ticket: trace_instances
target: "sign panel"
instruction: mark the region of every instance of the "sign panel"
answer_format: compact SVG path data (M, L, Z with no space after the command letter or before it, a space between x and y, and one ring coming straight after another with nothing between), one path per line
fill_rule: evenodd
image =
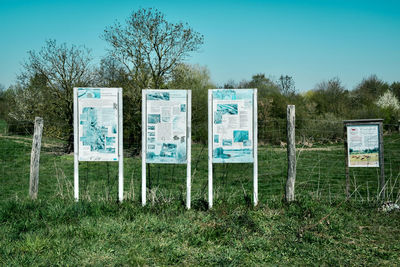
M254 89L216 89L212 91L212 113L213 119L212 123L213 151L213 163L245 163L254 161L253 152L254 147L253 136L253 105Z
M348 152L348 167L379 167L379 125L348 125L347 128Z
M118 161L119 137L119 131L118 110L119 106L118 99L119 88L78 88L77 92L78 106L78 118L79 130L78 128L79 144L78 148L79 154L79 161Z
M187 90L144 90L146 93L146 122L144 126L146 131L146 163L187 163L187 100Z

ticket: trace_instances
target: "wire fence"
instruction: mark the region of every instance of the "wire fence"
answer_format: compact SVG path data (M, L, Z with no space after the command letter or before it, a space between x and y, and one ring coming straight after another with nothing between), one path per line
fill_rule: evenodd
M324 199L333 202L346 198L345 153L343 127L343 121L299 120L296 123L296 142L297 173L295 193L296 197L310 196L316 199ZM18 122L13 124L0 123L0 200L28 197L30 163L32 144L33 122ZM287 175L286 119L273 119L262 123L258 149L259 191L259 199L261 203L270 199L283 199ZM73 188L74 166L73 153L66 153L67 141L55 138L47 128L55 129L54 125L48 126L44 121L44 132L40 159L39 198L53 197L73 200ZM253 193L253 164L214 164L214 202L238 202L251 205ZM149 164L147 170L147 191L148 203L153 204L160 202L186 202L186 165L168 164ZM118 194L118 162L80 162L80 199L116 201ZM386 187L385 199L396 202L400 199L400 136L397 131L387 130L384 134L384 148ZM207 144L193 143L192 148L192 206L205 205L207 199L208 177ZM380 199L379 168L350 168L351 198L356 201L376 201ZM141 195L141 156L131 154L132 149L128 142L124 142L124 199L128 201L139 202ZM397 125L385 125L385 129L397 129Z

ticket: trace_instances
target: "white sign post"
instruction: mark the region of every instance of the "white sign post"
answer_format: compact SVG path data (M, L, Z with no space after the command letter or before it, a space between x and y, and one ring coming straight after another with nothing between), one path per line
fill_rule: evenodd
M167 164L187 164L187 189L186 206L189 210L191 206L191 90L165 90L143 89L142 92L142 192L142 205L146 205L146 195L147 191L146 178L146 163Z
M119 202L123 202L123 130L122 121L123 117L122 112L122 88L74 88L74 197L77 202L79 199L79 161L118 161L119 165L119 170L118 174L119 178L118 195Z
M253 195L254 205L258 205L258 158L257 145L258 141L257 136L257 89L210 89L208 92L208 188L209 208L213 207L213 163L253 163Z

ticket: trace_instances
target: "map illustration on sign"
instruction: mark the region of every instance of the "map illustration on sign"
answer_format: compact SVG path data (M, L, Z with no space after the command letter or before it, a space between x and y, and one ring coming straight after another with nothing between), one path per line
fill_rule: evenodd
M348 125L347 128L348 150L348 167L379 167L379 125Z
M78 88L78 102L79 144L79 161L118 161L118 156L118 88Z
M146 93L146 124L145 126L147 142L146 153L146 163L187 163L187 90L144 90Z
M216 89L212 91L212 104L213 120L212 124L213 146L213 163L242 163L254 161L253 154L253 99L254 89Z

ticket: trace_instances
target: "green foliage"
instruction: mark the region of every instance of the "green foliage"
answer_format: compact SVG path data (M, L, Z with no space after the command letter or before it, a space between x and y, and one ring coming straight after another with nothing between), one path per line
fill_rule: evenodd
M309 100L316 104L315 111L316 109L317 114L332 113L337 116L339 115L346 114L350 109L350 102L349 93L343 86L338 78L334 78L325 82L325 81L318 84L314 90L314 93L311 95Z
M400 101L400 82L393 82L390 86L390 91L396 96L399 101Z
M8 112L8 105L7 101L6 92L4 87L1 83L0 85L0 119L4 119L6 115Z
M384 123L387 125L386 130L397 130L398 126L398 122L400 111L400 106L399 101L393 93L389 90L384 93L384 94L380 96L376 102L376 106L379 108L379 112L380 118L384 118Z
M318 83L313 90L300 94L295 93L293 77L281 75L277 81L266 78L265 74L257 74L249 81L243 81L237 84L232 80L224 85L230 88L258 88L258 109L259 141L266 143L277 144L285 140L286 132L285 128L286 110L287 105L292 104L296 105L296 124L297 134L302 143L305 140L323 142L336 142L342 139L342 131L338 125L342 120L351 119L361 119L384 118L385 130L395 130L399 119L398 101L390 94L390 105L382 104L389 101L386 95L390 93L398 96L398 83L394 83L390 86L373 75L364 80L352 91L348 91L337 77ZM267 129L274 129L280 134L275 134Z
M262 99L270 95L278 94L280 90L278 85L275 83L270 79L265 76L266 75L261 73L259 74L253 75L251 80L249 81L243 81L239 84L237 88L257 88L258 90L258 98Z
M318 115L311 119L298 119L296 122L297 129L296 133L297 139L301 142L307 141L313 143L328 143L342 141L343 139L343 126L342 119L337 117L332 113L327 113L320 115Z
M384 120L385 126L385 130L390 131L398 131L399 114L399 110L395 109L392 107L385 107L387 108L383 108L379 109L379 118L385 119Z
M368 107L373 105L380 96L384 94L384 92L389 89L389 85L385 82L381 80L375 75L371 75L371 76L363 80L353 91L353 104L355 105L356 109L362 107Z
M7 130L7 124L5 120L0 119L0 135L6 135L8 131Z

